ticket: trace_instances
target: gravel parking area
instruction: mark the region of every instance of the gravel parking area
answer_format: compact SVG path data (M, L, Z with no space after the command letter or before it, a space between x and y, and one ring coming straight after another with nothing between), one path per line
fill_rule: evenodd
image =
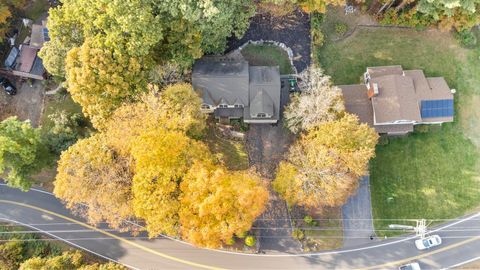
M44 87L40 81L35 81L32 87L27 83L23 83L9 79L17 88L17 94L13 96L7 94L1 86L0 89L0 120L3 120L11 116L17 116L21 120L25 120L29 119L34 127L38 127L40 120L43 105L44 91Z

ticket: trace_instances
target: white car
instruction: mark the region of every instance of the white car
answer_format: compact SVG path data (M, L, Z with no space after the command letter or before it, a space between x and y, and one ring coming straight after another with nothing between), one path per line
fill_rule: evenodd
M442 242L440 236L436 235L432 235L425 238L416 240L415 243L417 249L422 250L437 246L441 244Z
M403 265L398 268L400 270L421 270L420 265L419 266L418 262L414 262L407 264Z

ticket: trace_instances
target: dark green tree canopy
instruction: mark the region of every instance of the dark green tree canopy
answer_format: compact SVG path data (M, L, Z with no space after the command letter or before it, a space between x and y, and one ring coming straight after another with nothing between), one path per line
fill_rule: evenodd
M45 159L41 158L43 154L47 152L46 147L42 144L41 139L40 130L32 128L29 121L22 122L16 119L16 117L10 117L0 123L0 174L7 173L6 180L8 185L19 188L23 190L28 190L32 184L31 175L41 169L45 164Z

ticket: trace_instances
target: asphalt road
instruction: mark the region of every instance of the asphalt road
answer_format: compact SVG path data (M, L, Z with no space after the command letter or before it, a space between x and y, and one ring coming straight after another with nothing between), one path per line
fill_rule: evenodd
M0 220L28 224L32 229L47 232L50 236L66 240L71 244L101 256L124 264L134 269L264 269L395 269L398 265L415 260L420 262L422 269L436 269L447 268L480 256L480 213L440 226L437 233L443 238L443 244L439 247L426 251L418 251L414 246L413 239L405 238L378 241L352 249L345 249L302 256L290 254L260 255L236 254L197 248L181 242L164 238L146 239L143 234L137 237L112 231L105 227L96 228L86 224L83 220L71 215L56 198L49 194L36 190L23 192L0 185Z

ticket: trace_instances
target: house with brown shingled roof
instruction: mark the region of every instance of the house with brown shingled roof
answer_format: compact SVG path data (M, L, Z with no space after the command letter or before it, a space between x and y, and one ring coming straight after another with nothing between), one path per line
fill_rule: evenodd
M451 90L443 77L426 77L422 70L403 70L401 65L393 66L369 67L364 74L364 84L350 85L340 85L344 96L346 110L351 113L356 114L361 122L366 123L375 129L379 134L402 135L413 131L414 124L441 124L447 122L453 122L454 111L453 102L453 90Z

